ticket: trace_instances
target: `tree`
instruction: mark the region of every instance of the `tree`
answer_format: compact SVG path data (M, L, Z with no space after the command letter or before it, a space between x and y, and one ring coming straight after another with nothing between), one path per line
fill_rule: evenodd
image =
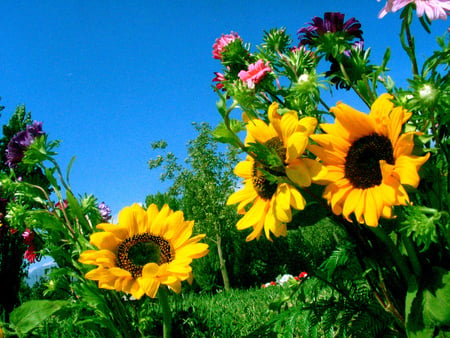
M230 290L230 280L225 257L230 257L232 248L224 242L230 241L237 231L235 227L238 217L234 207L227 206L226 201L229 195L236 189L237 183L233 170L238 160L238 153L235 149L227 148L223 151L219 151L218 145L211 136L211 127L207 123L193 124L199 136L188 143L188 158L185 166L178 165L176 156L169 152L164 157L160 156L148 162L151 169L162 167L163 171L161 180L174 180L167 194L151 195L147 197L146 203L160 201L163 197L168 202L174 203L174 199L179 202L179 207L184 213L186 218L195 220L195 228L197 232L207 234L206 240L210 246L210 254L204 261L211 260L205 264L204 269L212 269L209 282L202 281L212 287L215 270L219 270L225 290ZM166 149L167 143L163 141L159 141L152 144L153 149Z

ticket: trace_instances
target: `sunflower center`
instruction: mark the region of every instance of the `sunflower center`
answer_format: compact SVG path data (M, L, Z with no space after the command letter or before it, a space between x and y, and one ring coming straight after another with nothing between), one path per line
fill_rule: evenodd
M276 191L277 187L277 183L271 181L264 176L264 172L261 169L271 174L271 175L280 176L280 172L284 172L284 168L280 168L280 170L272 169L258 162L254 162L252 174L252 180L253 186L258 195L262 198L266 200L271 199ZM274 137L263 144L268 148L274 150L282 161L284 163L286 159L286 149L283 144L282 140L278 137Z
M128 271L132 274L133 277L141 277L143 266L149 263L155 263L159 265L170 262L174 259L174 255L172 247L169 242L159 236L155 236L147 233L138 234L124 240L118 247L117 262L119 267Z
M366 189L381 184L382 180L382 174L379 162L380 160L384 160L389 164L394 164L393 148L391 142L387 137L375 133L370 135L362 137L354 142L350 148L346 157L345 172L345 177L350 180L354 187L362 189Z

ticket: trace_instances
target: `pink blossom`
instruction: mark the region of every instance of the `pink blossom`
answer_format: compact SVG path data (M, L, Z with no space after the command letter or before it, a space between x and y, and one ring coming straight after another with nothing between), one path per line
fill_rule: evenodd
M395 12L402 8L411 3L415 3L418 17L422 17L424 13L430 20L434 20L439 19L445 20L450 13L450 2L447 0L387 0L386 4L380 12L378 16L379 18L383 18L388 12Z
M254 88L255 84L256 84L264 77L266 73L271 72L272 70L269 66L269 61L265 64L263 60L261 59L256 62L257 63L250 64L247 71L242 70L238 73L238 77L243 81L247 83L248 88Z
M216 39L215 43L213 45L213 58L221 60L224 49L227 45L237 39L238 39L242 40L237 33L232 32L229 34L222 34L222 36L221 37Z
M34 234L31 230L27 228L23 233L23 235L22 233L23 241L26 245L30 245L29 246L33 244Z
M223 81L225 81L225 79L224 74L218 72L214 72L214 74L217 76L211 81L216 82L217 82L216 87L219 90L223 88L224 86Z

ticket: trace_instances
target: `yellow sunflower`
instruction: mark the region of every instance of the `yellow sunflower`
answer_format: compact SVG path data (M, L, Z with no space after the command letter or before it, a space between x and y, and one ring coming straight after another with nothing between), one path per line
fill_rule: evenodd
M304 209L306 202L304 198L291 182L301 187L309 187L313 181L318 180L324 175L325 169L319 162L302 156L309 142L309 137L314 131L318 121L312 117L306 117L299 120L296 111L289 111L281 115L277 112L278 104L274 103L268 108L269 125L259 119L247 120L246 127L247 131L246 144L258 142L275 151L284 164L281 168L269 168L249 156L237 165L234 171L236 175L244 178L244 188L232 194L227 201L228 205L239 203L238 212L245 215L239 220L236 226L240 230L253 227L253 231L247 236L247 241L259 238L263 229L267 238L270 239L270 232L277 236L286 235L286 223L290 222L292 218L291 207L300 210ZM277 177L279 183L271 181L265 177L263 171L268 172L272 175ZM247 211L246 206L252 204Z
M103 223L96 226L103 232L96 232L90 236L90 242L100 250L89 250L82 252L79 259L81 263L94 265L98 267L90 271L85 275L87 279L98 281L99 287L129 293L139 300L145 293L152 298L156 296L159 286L163 284L168 286L178 294L181 290L181 281L192 281L192 270L190 265L193 259L205 256L208 252L208 245L203 243L197 243L206 236L204 234L191 237L194 221L185 221L183 213L179 211L174 212L166 205L159 211L157 205L151 204L146 211L137 204L124 208L119 214L119 220L118 224Z
M335 124L320 124L321 129L327 134L317 134L310 137L319 145L311 145L307 148L317 156L326 166L328 170L325 182L326 186L323 196L331 206L333 212L337 215L342 215L348 220L353 212L357 221L372 226L377 226L380 217L393 218L392 206L399 205L406 205L409 201L408 195L403 185L417 187L420 179L418 173L419 168L428 160L429 154L425 156L412 156L414 145L414 136L418 132L411 132L401 133L403 124L413 115L401 107L394 107L389 94L383 94L374 102L368 115L358 111L347 105L340 103L331 109L335 116Z

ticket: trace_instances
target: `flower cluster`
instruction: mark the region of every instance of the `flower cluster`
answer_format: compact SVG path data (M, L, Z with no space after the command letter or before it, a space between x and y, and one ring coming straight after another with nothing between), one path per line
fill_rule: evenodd
M411 300L420 302L428 296L430 285L442 295L450 293L448 236L450 216L448 171L450 167L449 122L450 83L447 78L450 47L447 35L437 39L440 50L434 52L419 66L411 25L415 10L423 27L430 32L430 20L445 19L450 11L449 1L433 0L388 0L379 16L402 9L400 42L413 67L407 88L398 88L388 73L389 49L379 65L369 63L370 49L365 50L362 24L356 18L344 19L344 13L326 12L323 17L315 16L309 25L298 30L298 43L293 43L285 28L266 31L262 42L253 53L241 37L227 58L220 58L222 69L214 79L219 97L218 110L223 119L214 132L215 139L241 149L246 158L235 166L234 173L243 180L240 188L229 196L227 205L237 205L237 213L243 216L236 223L237 230L248 230L247 241L259 239L264 232L266 239L287 235L290 229L300 231L314 213L315 225L322 221L339 226L351 238L358 250L354 253L364 273L361 277L369 286L384 309L400 324L399 329L411 333L422 329L405 323L405 311L409 321L417 316L424 320L426 329L436 333L448 318L441 312L432 321L412 305ZM352 92L367 108L358 110L343 102L328 106L322 93L334 86ZM331 279L342 259L343 248L338 248L316 276L316 280L328 286L334 285ZM331 67L324 74L318 71L323 61ZM435 299L427 298L428 309L436 307ZM392 296L397 286L402 290L402 296ZM420 292L408 295L408 303L405 296L411 289ZM425 269L434 277L423 278ZM271 281L262 287L280 284ZM241 113L234 117L235 109L240 109ZM380 257L370 250L383 252Z

